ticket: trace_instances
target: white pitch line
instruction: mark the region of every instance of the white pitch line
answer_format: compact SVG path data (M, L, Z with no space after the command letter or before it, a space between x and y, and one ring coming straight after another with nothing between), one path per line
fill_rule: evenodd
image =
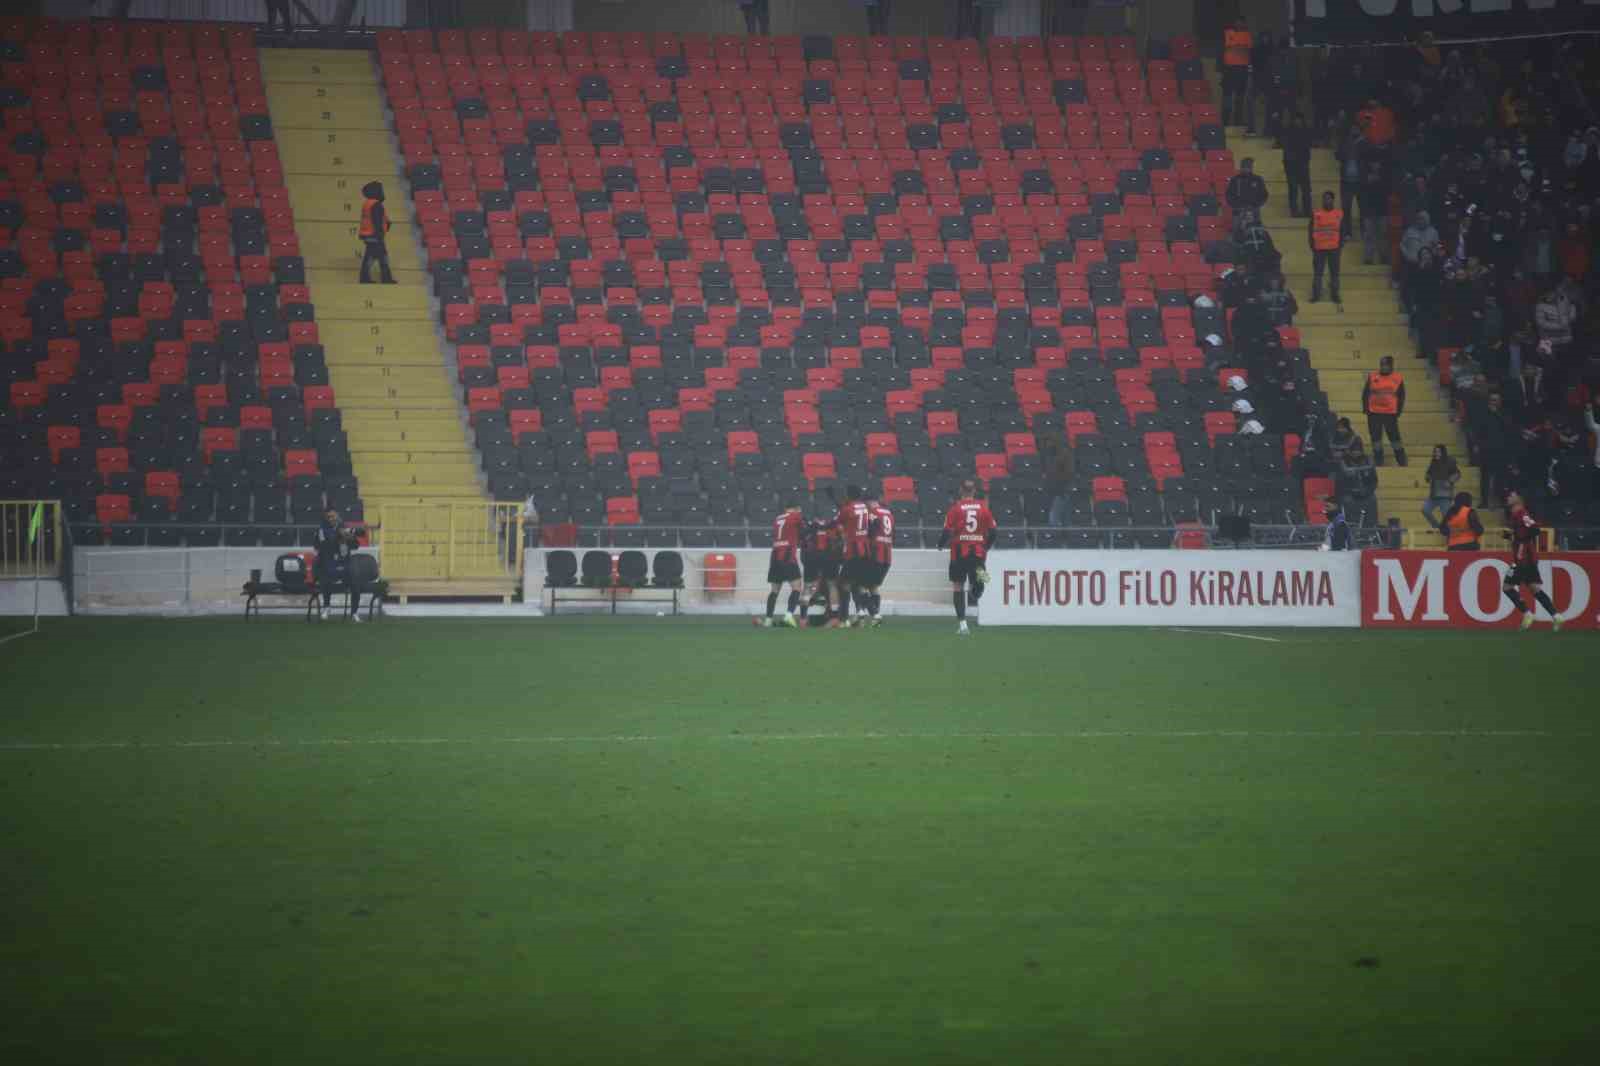
M860 732L856 733L666 735L572 735L460 738L438 737L273 739L168 741L149 743L130 741L78 742L35 742L17 741L0 743L0 752L268 748L288 749L307 748L540 745L546 746L598 744L815 742L927 740L1234 739L1501 738L1590 737L1590 733L1560 734L1543 730L1396 730L1327 730L1323 731L1215 730L917 733Z
M1170 627L1171 632L1190 634L1213 635L1265 642L1282 643L1281 638L1227 631L1204 629L1194 629Z

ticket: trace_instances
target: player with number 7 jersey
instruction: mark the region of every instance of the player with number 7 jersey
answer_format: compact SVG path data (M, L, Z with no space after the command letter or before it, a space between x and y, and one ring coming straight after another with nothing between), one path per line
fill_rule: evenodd
M958 621L958 634L965 635L969 632L966 619L967 587L970 582L974 604L980 598L987 576L984 564L997 535L997 524L987 505L977 498L976 483L971 480L963 481L960 497L948 510L939 546L948 545L950 550L948 576L952 587L953 603Z

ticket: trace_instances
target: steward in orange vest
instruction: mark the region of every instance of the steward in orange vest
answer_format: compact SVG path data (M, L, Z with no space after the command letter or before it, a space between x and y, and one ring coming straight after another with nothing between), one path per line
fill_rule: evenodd
M362 187L363 200L358 230L358 236L364 247L359 279L362 284L370 283L369 273L371 264L375 262L379 265L381 281L386 284L396 283L389 265L385 236L391 227L384 205L385 196L382 182L373 181Z
M1224 31L1224 48L1222 62L1225 67L1246 67L1249 63L1250 50L1253 46L1253 37L1247 26L1246 21L1241 17L1236 22L1234 26Z
M1233 26L1224 31L1221 68L1222 118L1224 123L1235 125L1244 124L1243 119L1248 103L1250 56L1253 38L1244 19L1240 17Z
M1332 299L1340 304L1340 251L1343 241L1343 212L1335 207L1335 194L1329 190L1323 194L1321 210L1313 210L1308 226L1308 242L1313 254L1313 284L1311 302L1315 303L1321 299L1323 273L1328 272Z
M1403 375L1395 372L1393 357L1385 356L1380 361L1380 369L1370 374L1364 387L1362 398L1363 407L1367 415L1375 465L1383 465L1383 442L1385 435L1393 445L1398 466L1407 466L1407 456L1398 426L1398 419L1403 413L1406 395Z
M1452 506L1445 515L1439 531L1447 537L1446 549L1452 551L1480 551L1480 539L1484 531L1481 521L1471 505L1471 496L1467 493L1460 493L1455 498Z

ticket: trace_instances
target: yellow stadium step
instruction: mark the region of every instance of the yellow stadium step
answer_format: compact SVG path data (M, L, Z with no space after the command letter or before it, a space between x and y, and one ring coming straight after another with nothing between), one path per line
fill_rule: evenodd
M375 311L367 318L336 319L324 325L319 322L319 334L329 351L329 366L339 365L347 358L356 363L364 363L367 355L378 357L380 364L395 360L404 361L409 357L424 354L432 356L439 367L445 365L439 349L439 337L430 322L429 328L421 328L413 321L393 321L381 312Z
M1323 301L1313 305L1309 299L1314 276L1312 256L1306 237L1307 220L1290 217L1280 152L1267 138L1246 136L1237 128L1227 131L1234 158L1253 157L1255 170L1267 181L1269 198L1261 217L1282 256L1282 271L1301 308L1294 321L1334 412L1349 419L1364 439L1368 433L1360 398L1366 378L1385 354L1395 357L1397 369L1407 377L1407 405L1399 425L1411 465L1379 467L1378 496L1380 514L1420 533L1422 546L1432 546L1419 508L1428 491L1423 481L1434 444L1445 444L1454 456L1465 456L1468 450L1449 403L1425 368L1412 357L1417 347L1394 292L1390 266L1363 263L1360 239L1348 241L1340 254L1342 306L1332 303L1325 279ZM1311 169L1313 202L1319 204L1323 191L1337 191L1337 165L1330 150L1313 150ZM1479 484L1477 471L1464 468L1461 489L1475 494Z
M463 440L459 425L423 423L414 427L408 419L388 426L364 424L347 428L347 435L352 449L357 451L403 455L409 452L448 454L471 457L474 451Z
M303 219L297 214L298 222L335 222L348 224L358 217L362 200L361 189L370 178L356 178L330 174L285 174L285 184L292 199L307 203L307 213ZM403 196L391 195L384 204L393 224L410 223L414 216L411 206Z
M328 281L318 287L318 303L315 307L320 332L334 321L346 318L369 321L373 315L381 315L386 322L401 320L418 323L415 328L431 330L435 314L428 293L419 287L410 285L362 285L353 281L343 283Z
M296 221L302 256L310 268L336 270L342 267L348 270L347 281L358 283L362 250L354 218L341 222ZM394 222L388 235L387 246L392 261L415 262L419 258L420 246L416 238L419 233L410 222Z
M346 85L376 89L379 85L374 75L372 54L367 51L271 48L261 50L260 60L269 91L283 84L303 83L328 86Z
M504 527L504 517L482 518L485 503L476 454L464 428L455 378L450 370L372 54L366 51L264 50L263 71L287 187L335 395L339 405L368 521L381 524L385 514L431 513L429 507L463 508L471 520L397 530L393 542L381 540L384 573L393 583L462 579L499 581L494 594L509 593L509 563L501 561L503 540L484 530ZM364 184L382 181L391 223L387 241L395 285L357 283L362 250L357 231ZM451 539L459 534L471 541L471 551Z
M360 183L355 186L358 192L361 184L371 180L385 180L392 183L397 192L400 188L393 136L388 130L349 129L329 130L296 129L291 127L276 134L281 159L286 173L334 175L358 178Z
M274 128L279 137L289 129L310 129L324 131L349 129L384 130L388 128L383 97L376 87L366 92L360 86L345 85L332 88L310 83L290 83L271 86L267 94L269 108L284 112L291 126Z

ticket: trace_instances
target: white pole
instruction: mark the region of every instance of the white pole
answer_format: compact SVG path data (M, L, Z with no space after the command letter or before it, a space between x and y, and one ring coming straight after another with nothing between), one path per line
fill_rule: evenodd
M40 578L40 564L39 535L42 530L43 524L41 515L40 529L35 534L33 538L34 570L34 592L33 633L39 632Z

